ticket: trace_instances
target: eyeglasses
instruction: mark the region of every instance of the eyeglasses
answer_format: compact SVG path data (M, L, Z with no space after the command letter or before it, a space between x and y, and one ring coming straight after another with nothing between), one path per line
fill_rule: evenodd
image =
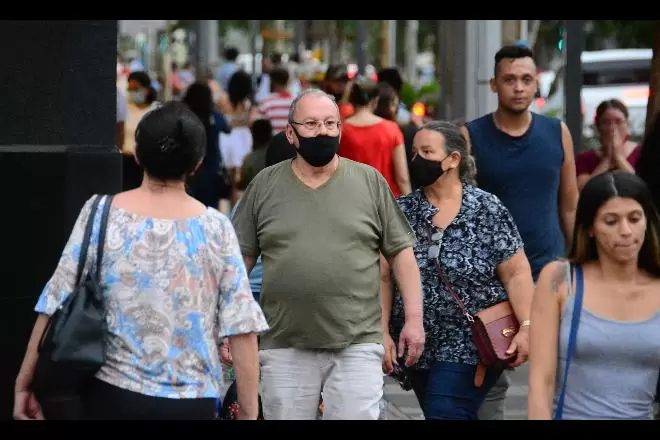
M311 120L300 123L295 121L290 121L291 124L305 127L305 129L311 132L318 132L321 130L321 126L325 126L326 130L329 132L338 132L341 125L339 121L330 120L324 121L319 121Z
M428 253L428 257L432 259L438 258L440 253L440 243L443 237L444 231L440 231L432 234L430 239L435 242L434 244L429 247Z

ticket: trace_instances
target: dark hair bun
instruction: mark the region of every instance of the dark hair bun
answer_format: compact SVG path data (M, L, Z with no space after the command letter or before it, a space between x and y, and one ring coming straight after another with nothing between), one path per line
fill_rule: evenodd
M179 180L183 179L192 173L199 162L203 158L206 147L206 134L204 126L197 116L183 102L171 101L147 113L139 123L135 133L136 149L136 156L141 166L148 175L159 180Z

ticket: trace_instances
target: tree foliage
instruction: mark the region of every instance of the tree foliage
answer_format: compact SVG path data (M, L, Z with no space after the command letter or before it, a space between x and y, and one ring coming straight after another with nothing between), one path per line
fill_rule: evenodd
M650 48L652 43L654 20L594 20L592 23L592 29L586 36L586 46L587 50L593 50L602 49L601 45L604 40L609 39L614 40L618 48Z

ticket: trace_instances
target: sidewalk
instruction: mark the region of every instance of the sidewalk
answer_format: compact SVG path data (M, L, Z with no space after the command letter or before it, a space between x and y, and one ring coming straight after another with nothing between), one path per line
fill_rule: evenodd
M396 381L389 377L384 377L385 382L384 397L387 403L387 416L388 420L424 420L423 415L413 391L404 391Z
M424 420L423 415L413 391L405 391L400 387L396 381L389 377L385 377L385 384L384 397L387 403L387 412L389 420ZM505 420L526 420L527 416L527 397L528 393L527 382L527 365L525 365L510 373L510 387L507 393L507 398L505 404Z

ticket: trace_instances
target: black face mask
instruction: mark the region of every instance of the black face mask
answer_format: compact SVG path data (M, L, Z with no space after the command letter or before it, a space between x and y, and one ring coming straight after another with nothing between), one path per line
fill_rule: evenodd
M425 187L430 186L445 172L442 167L442 162L450 156L448 155L439 162L426 159L417 154L411 162L411 177L416 186Z
M320 135L312 137L304 137L300 136L297 130L293 129L299 141L299 147L297 151L303 159L313 167L322 167L328 164L334 157L338 151L339 147L339 136Z

